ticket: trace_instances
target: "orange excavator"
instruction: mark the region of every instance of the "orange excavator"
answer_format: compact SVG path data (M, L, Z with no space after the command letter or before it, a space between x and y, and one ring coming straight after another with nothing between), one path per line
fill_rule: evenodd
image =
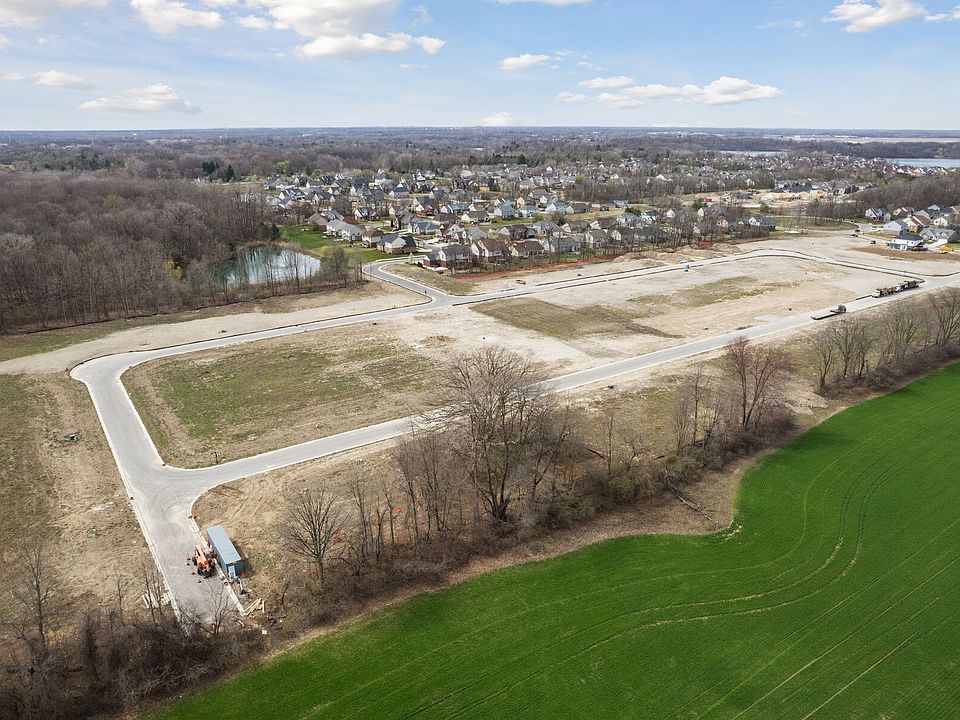
M216 555L214 551L205 547L199 543L195 548L193 563L197 568L197 574L205 578L211 577L215 571L214 563Z

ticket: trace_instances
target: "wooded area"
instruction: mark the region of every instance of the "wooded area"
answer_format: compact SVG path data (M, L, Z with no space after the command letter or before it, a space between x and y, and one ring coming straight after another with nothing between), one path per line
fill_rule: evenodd
M220 186L200 186L182 181L136 179L123 175L47 173L33 174L0 173L0 332L58 327L229 303L246 298L313 290L325 286L356 282L359 276L343 252L325 262L322 273L310 273L300 265L282 277L267 275L262 283L252 285L241 270L252 261L250 250L277 237L263 195Z

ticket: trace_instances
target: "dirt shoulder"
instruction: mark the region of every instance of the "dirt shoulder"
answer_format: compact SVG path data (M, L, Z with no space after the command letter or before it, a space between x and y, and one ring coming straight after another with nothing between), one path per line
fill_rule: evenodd
M195 342L228 334L237 334L408 305L424 301L422 297L379 281L370 281L361 286L306 295L281 297L190 312L35 333L0 337L0 374L29 374L58 373L88 359L102 355Z

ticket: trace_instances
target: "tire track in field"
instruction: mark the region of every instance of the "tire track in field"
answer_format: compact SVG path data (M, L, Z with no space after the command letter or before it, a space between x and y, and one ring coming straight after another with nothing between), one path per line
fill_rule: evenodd
M790 600L768 606L685 618L667 619L630 628L614 633L573 653L560 661L564 663L595 648L626 635L661 626L761 613L766 612L797 604L813 596L821 593L845 576L846 572L842 573L812 592ZM575 636L632 614L645 614L655 609L645 609L631 613L625 613L608 618L568 634L547 645L517 658L508 665L498 667L498 671L502 670L543 652L564 642ZM559 663L555 663L538 669L521 680L501 688L482 699L472 703L449 717L456 717L469 709L525 682ZM858 527L861 545L867 506L871 497L879 486L890 477L885 473L871 484L861 503ZM420 708L402 717L412 717L479 683L492 673L485 673L472 682L445 696L436 700L426 707ZM868 584L872 585L895 569L891 568ZM682 604L670 607L675 608L703 605L708 603ZM909 460L894 465L896 469L909 463ZM864 588L861 588L847 596L847 601ZM950 527L960 523L958 518ZM895 567L903 564L905 559ZM947 530L945 528L938 536Z
M688 572L642 580L638 579L614 586L606 586L603 590L590 591L548 602L526 607L523 612L513 615L513 619L518 620L526 614L545 610L553 606L584 599L599 594L607 594L614 590L623 590L633 587L642 582L647 583L690 577L698 577L720 573L737 573L748 569L767 566L782 560L802 544L803 535L807 532L808 505L810 492L820 479L836 465L858 451L871 449L863 446L870 444L887 435L894 435L897 431L890 428L881 428L865 438L854 447L843 453L825 466L812 478L808 481L804 496L803 529L797 542L790 552L772 560L752 566L746 566L702 572ZM496 621L472 630L426 652L398 667L366 683L362 687L356 688L355 692L359 692L366 687L381 681L392 675L403 671L411 664L437 651L466 640L468 638L503 622L502 617ZM752 596L738 596L695 603L679 603L648 608L631 612L643 614L686 607L704 607L715 604L741 601ZM780 608L788 604L794 604L821 592L839 579L841 575L815 591L786 602L774 604L767 607L756 608L739 611L734 614L761 612ZM632 613L622 613L603 620L574 633L578 634L626 616ZM702 620L731 615L731 613L720 613L712 615L705 615L693 618L664 621L669 623ZM781 588L776 588L757 595L762 596L769 595L794 586L802 581L796 581ZM307 711L308 713L320 707L339 702L353 694L353 692ZM832 562L829 558L818 570L808 574L808 578L817 574ZM847 491L847 497L857 488L856 481L853 481ZM568 634L558 639L558 642L566 641L574 635ZM847 508L845 506L841 516L845 521ZM870 485L875 486L883 480L880 478ZM475 684L475 682L462 687L460 691ZM848 507L849 503L845 496L844 505ZM663 622L648 625L653 628ZM479 681L485 678L487 673L477 679ZM950 400L944 400L941 404L947 404ZM929 404L924 412L930 412ZM551 647L546 645L540 652ZM516 660L526 659L526 655ZM862 529L858 528L860 536ZM914 415L921 415L920 411ZM443 702L442 698L436 702ZM862 527L862 522L858 524ZM860 543L862 547L862 537Z
M781 640L781 643L788 640L795 635L801 632L814 622L847 602L853 595L846 597L808 622L805 623L792 633ZM671 714L675 716L678 711L691 704L718 685L722 684L730 676L726 676L712 685L693 698L674 710ZM777 660L781 656L792 648L793 643L750 676L742 681L734 690L751 680ZM945 398L940 401L929 404L926 408L939 408L946 405L952 405L952 398ZM926 409L913 413L909 417L915 418L925 414L929 410ZM935 537L942 535L947 529L939 531ZM921 430L914 435L924 435ZM880 433L875 433L871 438L877 437ZM866 469L859 474L862 475L868 470ZM954 523L947 527L951 528L957 523ZM712 710L714 706L709 709Z

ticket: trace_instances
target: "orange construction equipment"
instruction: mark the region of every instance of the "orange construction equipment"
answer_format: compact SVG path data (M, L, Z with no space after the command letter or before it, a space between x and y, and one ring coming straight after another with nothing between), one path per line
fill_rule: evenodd
M213 575L215 571L214 563L215 555L213 551L206 548L202 545L197 545L195 549L195 553L193 558L193 562L196 566L198 575L205 577L209 577Z

